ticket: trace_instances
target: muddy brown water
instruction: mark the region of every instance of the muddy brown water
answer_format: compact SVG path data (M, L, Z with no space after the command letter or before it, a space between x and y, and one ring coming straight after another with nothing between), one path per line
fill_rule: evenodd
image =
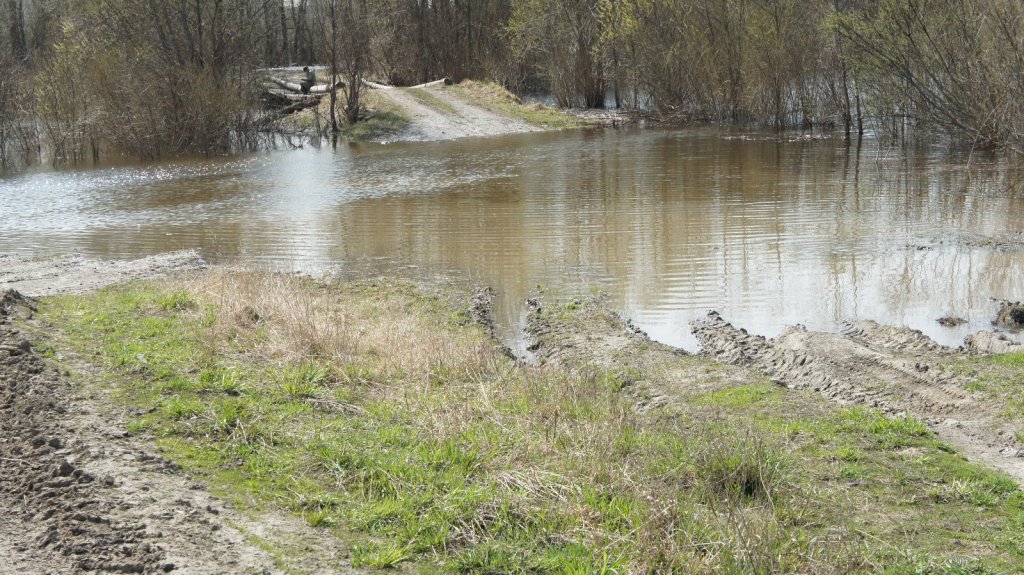
M540 285L552 291L606 290L615 307L658 340L694 350L688 322L714 308L736 325L769 337L798 322L812 329L838 331L844 320L870 319L920 329L941 343L956 345L971 331L988 327L999 306L992 298L1024 300L1024 250L1016 240L1024 231L1022 177L998 159L925 150L886 149L871 141L849 146L842 138L802 141L770 134L703 129L674 131L629 129L541 133L429 143L364 144L269 152L242 157L70 170L40 170L0 179L0 254L45 255L77 252L96 258L129 258L194 247L210 262L249 262L282 270L396 273L432 277L453 273L497 288L497 318L507 337L523 322L523 301ZM944 315L966 318L964 325L944 328L935 321Z

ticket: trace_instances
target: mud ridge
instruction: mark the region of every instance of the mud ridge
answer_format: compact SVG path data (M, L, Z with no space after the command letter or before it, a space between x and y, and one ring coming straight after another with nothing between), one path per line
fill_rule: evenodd
M725 364L751 366L790 388L813 390L839 403L865 404L891 414L908 414L925 420L945 440L960 448L970 457L1005 471L1020 481L1024 481L1024 456L1013 434L1004 430L990 407L976 400L966 388L967 381L957 373L943 367L947 361L968 352L939 345L918 331L907 328L881 325L870 320L847 323L842 333L815 332L799 325L790 327L774 339L751 334L732 325L714 311L690 325L704 353ZM972 348L991 351L1013 342L980 334Z
M637 409L643 411L658 406L670 406L675 409L688 410L693 408L689 398L727 386L756 383L757 379L748 369L716 365L682 350L653 340L642 330L610 309L602 296L550 302L541 294L527 301L529 311L525 328L530 350L539 363L556 365L569 370L602 370L615 375L624 391L631 396Z
M1005 334L993 331L982 331L970 335L965 338L965 344L966 348L974 353L984 355L988 355L1020 352L1024 352L1024 344L1019 343L1009 338Z

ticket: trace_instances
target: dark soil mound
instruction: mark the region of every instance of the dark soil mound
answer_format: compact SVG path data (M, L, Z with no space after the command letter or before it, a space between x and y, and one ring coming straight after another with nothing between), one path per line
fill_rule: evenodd
M1007 328L1014 329L1024 328L1024 305L1020 302L1003 302L998 313L995 321L995 325Z

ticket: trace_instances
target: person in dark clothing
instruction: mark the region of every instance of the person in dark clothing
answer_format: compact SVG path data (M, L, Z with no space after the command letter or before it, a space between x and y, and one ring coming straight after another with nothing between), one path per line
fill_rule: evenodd
M316 79L314 71L307 66L303 68L303 72L305 72L305 77L300 83L300 87L303 94L309 94L311 87L315 85Z

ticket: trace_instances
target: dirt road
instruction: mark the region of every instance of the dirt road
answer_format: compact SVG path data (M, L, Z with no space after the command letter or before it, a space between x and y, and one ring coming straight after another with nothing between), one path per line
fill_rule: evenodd
M31 315L31 301L13 292L6 292L0 313L0 505L5 511L0 520L0 574L101 572L106 573L176 573L277 572L268 554L249 542L235 525L246 523L205 490L178 472L176 467L137 442L113 421L104 406L111 404L99 395L83 395L83 389L39 356L30 338L7 322L10 317Z
M470 137L479 137L536 131L542 128L523 121L494 113L467 102L453 93L451 89L433 87L406 89L385 87L376 89L376 92L386 97L402 108L411 117L411 125L404 139L415 141L434 141ZM411 95L410 90L420 90L430 98L442 103L437 106L429 105Z

